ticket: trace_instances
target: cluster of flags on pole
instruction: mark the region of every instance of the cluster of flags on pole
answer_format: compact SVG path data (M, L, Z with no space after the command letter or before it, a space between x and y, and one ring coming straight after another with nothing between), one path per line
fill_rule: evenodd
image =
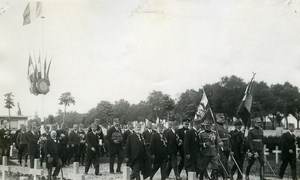
M42 11L42 2L29 2L26 7L23 14L23 25L25 25L29 24L36 19L40 17L43 18Z
M47 63L47 58L46 56L44 63L44 67L42 71L42 69L41 56L39 55L38 61L39 62L34 64L32 60L32 57L29 53L29 57L28 68L27 77L29 81L30 87L30 93L35 95L44 94L48 94L50 85L49 74L52 58L49 63L48 65Z

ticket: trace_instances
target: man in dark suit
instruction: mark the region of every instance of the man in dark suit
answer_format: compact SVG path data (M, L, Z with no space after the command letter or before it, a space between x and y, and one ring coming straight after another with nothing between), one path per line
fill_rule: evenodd
M69 153L68 164L72 163L71 162L71 160L73 157L75 162L79 162L79 150L80 140L79 131L78 133L79 129L78 124L74 124L73 126L73 130L69 133L68 137L69 141Z
M24 156L25 164L25 168L27 165L27 161L28 157L27 152L27 148L28 144L27 139L27 134L26 127L27 126L23 125L21 127L21 132L19 132L16 140L16 144L18 147L18 156L20 165L22 165L22 159Z
M28 153L30 161L30 168L34 168L34 160L35 158L39 158L40 154L39 149L39 144L38 146L40 135L37 128L35 123L32 123L31 128L32 129L27 132L28 151Z
M101 126L100 125L100 119L95 119L94 121L94 125L95 123L97 127L97 135L99 139L100 149L100 155L101 157L105 154L103 153L106 153L105 142L103 131ZM91 126L88 131L88 132L92 132Z
M146 128L143 133L143 135L145 142L145 147L146 153L148 160L148 164L146 164L146 168L151 169L152 165L152 161L151 156L150 146L151 140L153 135L156 131L152 129L152 122L147 122L145 126Z
M87 133L86 141L87 143L87 154L85 168L85 174L88 174L89 169L92 162L95 169L95 175L101 175L99 172L99 163L100 153L99 138L97 132L97 126L94 122L91 126L91 130L93 131Z
M165 180L167 176L166 173L166 166L168 158L167 151L167 141L163 134L163 130L164 128L163 124L159 123L158 125L157 123L158 132L155 132L152 137L150 145L151 153L151 158L153 161L153 167L151 171L151 174L150 179L152 180L153 178L153 177L159 168L161 169L161 180Z
M79 127L80 144L79 147L79 163L82 165L84 165L85 156L86 152L86 134L84 130L83 129L83 124L80 124Z
M295 128L294 125L295 124L289 124L289 130L286 132L282 134L282 139L281 137L282 145L282 157L281 155L282 163L280 169L279 176L282 180L288 163L290 163L292 174L292 178L293 180L297 180L296 165L296 158L297 160L296 153L296 137L294 133L293 133Z
M183 142L181 146L179 146L180 162L179 160L178 168L179 174L180 176L182 169L183 171L184 165L185 156L184 149L184 141L186 133L189 129L189 125L190 125L189 119L186 118L182 120L182 123L183 127L177 130L177 132L179 139L181 139ZM187 174L187 171L186 172Z
M167 175L168 177L172 169L174 170L174 173L176 177L176 180L179 179L181 179L178 172L177 157L178 149L178 145L177 136L176 132L174 128L175 126L175 122L173 121L169 121L169 128L164 131L164 136L166 137L167 141L167 149L168 157L167 170Z
M124 148L126 145L127 139L129 135L133 133L134 127L132 122L130 121L126 124L128 125L128 129L123 133L123 140Z
M68 153L68 135L67 128L65 124L62 124L61 129L56 130L57 134L57 138L59 142L59 151L61 152L59 152L62 162L63 166L67 165Z
M200 174L201 169L200 150L200 141L199 136L201 124L201 121L199 120L195 120L193 123L193 127L192 129L187 131L185 136L184 143L184 149L186 162L185 165L188 172L196 172L196 175Z
M8 159L10 156L10 148L12 136L11 135L11 131L7 128L8 124L8 122L9 121L5 120L2 122L3 128L0 129L0 143L1 155L3 156L7 156Z
M137 123L135 127L135 131L131 134L128 136L125 151L125 160L131 168L132 169L132 173L130 175L130 180L134 179L138 180L142 179L140 177L140 173L144 174L145 168L144 170L144 165L147 158L145 157L147 157L145 153L144 139L141 133L141 124L139 123ZM144 176L144 180L146 178L148 178Z
M233 155L233 158L236 160L237 164L242 172L243 172L243 166L245 154L245 141L244 134L241 130L241 128L243 124L242 120L238 119L234 122L235 129L236 130L234 130L230 132L231 138L230 140L231 144L231 155ZM233 164L230 175L231 180L233 180L233 175L234 175L237 168L236 164ZM242 180L242 175L238 170L238 173L237 180Z
M50 128L49 126L45 126L45 132L41 135L40 140L40 150L41 154L40 163L40 167L42 167L43 162L46 158L45 151L44 149L46 141L51 138L50 133Z
M121 165L123 160L124 152L123 154L122 140L123 142L122 132L119 126L119 120L118 118L114 118L113 121L113 126L108 130L107 135L108 144L110 159L109 165L110 167L110 173L114 173L114 160L116 155L118 158L116 173L122 173L121 169Z
M62 163L61 159L59 155L59 143L57 139L57 132L55 131L51 131L51 137L46 141L44 149L45 150L45 154L47 158L47 161L46 166L48 170L48 174L51 180L51 174L54 180L58 178L57 177L62 167ZM52 175L52 167L55 166L55 169Z

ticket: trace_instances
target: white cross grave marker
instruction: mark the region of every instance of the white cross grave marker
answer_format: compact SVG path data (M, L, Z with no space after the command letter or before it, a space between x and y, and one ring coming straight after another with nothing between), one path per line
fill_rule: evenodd
M31 175L32 174L34 178L32 179L36 180L40 179L37 177L45 175L44 174L44 170L40 168L40 164L39 161L41 160L37 159L34 159L34 169L30 169L29 171Z
M84 174L79 174L79 162L74 162L73 165L73 173L69 173L68 175L68 179L69 178L73 180L85 180L85 178Z
M7 158L8 157L4 156L2 158L2 165L0 165L0 169L2 172L2 180L4 180L8 179L7 176L7 172L11 171L10 170L10 168L7 164Z
M273 150L272 153L276 154L276 164L280 163L279 162L279 154L281 153L281 149L280 151L277 145L276 148L276 150Z

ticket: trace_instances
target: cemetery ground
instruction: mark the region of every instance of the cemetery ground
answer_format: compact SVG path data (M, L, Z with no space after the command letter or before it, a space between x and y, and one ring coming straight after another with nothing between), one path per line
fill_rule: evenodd
M88 175L84 176L86 180L94 180L98 179L109 180L117 179L121 180L124 176L121 174L109 174L109 168L108 159L102 157L100 167L100 173L102 173L102 176L94 176L94 169L91 167ZM21 167L17 165L16 160L8 161L8 164L11 168L10 172L8 173L7 180L18 180L20 176L25 176L29 177L29 180L33 180L33 176L30 173L28 167ZM270 164L274 170L277 175L281 164L281 161L276 165L275 158L275 153L270 155L266 156ZM251 170L250 177L251 180L259 180L259 163L260 162L256 161ZM64 179L73 179L69 177L73 170L73 165L69 165L71 166L64 167L63 170ZM274 175L267 163L266 164L265 171L265 175L267 179L278 179ZM291 173L290 166L288 166L284 178L285 180L291 179ZM300 162L297 160L297 165L298 179L300 174ZM154 178L156 180L160 180L160 171L159 169ZM80 165L79 169L79 173L82 174L84 173L84 167ZM44 177L39 179L45 179L48 173L48 172L44 165L44 173L45 171ZM186 179L185 171L181 172L181 178ZM245 160L244 165L244 173L247 166L248 162L249 161ZM169 179L175 179L174 173L172 171ZM230 168L233 163L232 161L229 162ZM123 163L121 168L125 168L125 163ZM59 174L59 178L61 179L61 174ZM210 167L209 172L210 174Z

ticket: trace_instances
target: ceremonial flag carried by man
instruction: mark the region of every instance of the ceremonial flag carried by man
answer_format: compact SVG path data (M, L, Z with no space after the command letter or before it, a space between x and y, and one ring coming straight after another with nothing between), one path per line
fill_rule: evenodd
M200 102L199 107L198 105L197 111L195 115L194 119L200 119L200 120L204 119L205 116L207 112L208 102L208 100L205 92L203 89L203 94L201 99Z
M255 74L256 73L254 73L252 78L250 82L249 82L245 91L245 93L243 98L238 108L237 112L237 116L241 118L242 119L244 124L247 125L250 118L250 114L252 105L253 93L253 85Z

